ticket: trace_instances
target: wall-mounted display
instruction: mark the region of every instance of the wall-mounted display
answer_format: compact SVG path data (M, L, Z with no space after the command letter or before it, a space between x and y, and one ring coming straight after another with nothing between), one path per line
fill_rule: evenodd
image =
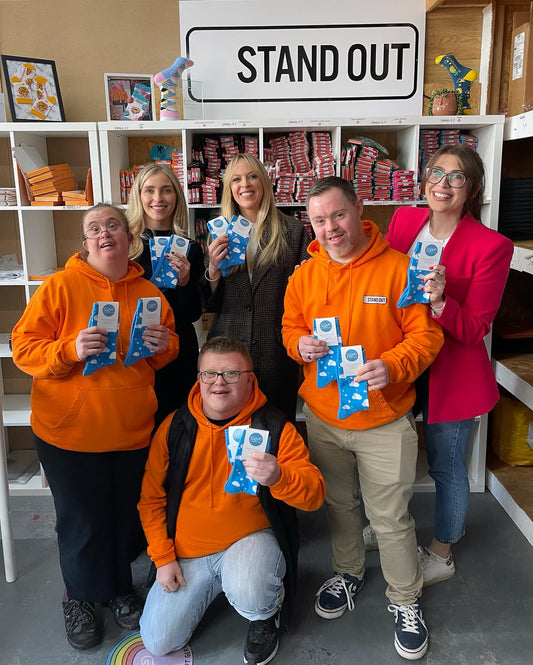
M63 107L55 63L55 61L6 55L1 55L5 82L5 87L8 98L12 121L65 121L65 117Z

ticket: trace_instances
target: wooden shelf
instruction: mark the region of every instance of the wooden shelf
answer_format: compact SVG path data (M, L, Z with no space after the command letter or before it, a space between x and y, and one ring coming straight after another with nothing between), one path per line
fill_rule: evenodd
M533 354L498 354L493 360L494 369L497 382L527 406L533 410Z

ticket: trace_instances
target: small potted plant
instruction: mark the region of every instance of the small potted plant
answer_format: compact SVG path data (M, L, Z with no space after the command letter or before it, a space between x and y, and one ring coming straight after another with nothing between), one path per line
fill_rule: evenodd
M444 88L432 93L429 99L428 106L428 115L442 116L445 115L462 115L463 107L460 93L457 91Z

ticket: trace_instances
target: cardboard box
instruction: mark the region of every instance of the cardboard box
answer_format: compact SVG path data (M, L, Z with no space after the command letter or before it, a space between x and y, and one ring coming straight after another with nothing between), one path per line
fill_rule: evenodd
M533 466L533 449L530 444L533 440L533 411L516 399L510 397L502 396L492 412L492 448L497 457L510 466Z
M511 68L509 80L508 113L511 116L521 114L533 108L533 49L530 45L531 39L531 23L527 22L513 29L511 47Z

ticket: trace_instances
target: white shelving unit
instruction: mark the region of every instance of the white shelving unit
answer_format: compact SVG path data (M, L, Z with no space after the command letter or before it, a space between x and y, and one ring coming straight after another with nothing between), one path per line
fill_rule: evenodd
M260 160L271 138L294 131L311 131L329 132L339 175L341 147L350 137L361 136L375 139L389 150L390 156L403 168L419 172L418 157L420 133L422 129L443 129L456 128L479 137L478 151L485 164L487 175L482 215L483 223L492 228L497 228L504 119L502 116L474 116L432 117L417 117L365 118L332 118L296 120L235 121L201 120L168 122L126 123L99 123L103 200L120 203L119 170L129 168L130 142L143 137L165 143L165 137L178 138L182 148L185 174L191 158L191 148L196 137L230 135L255 136L258 140ZM476 421L469 467L471 491L485 490L485 474L487 419L485 415ZM189 233L194 235L194 218L199 214L215 216L216 206L189 205ZM416 491L434 491L434 484L421 460L416 487ZM393 208L401 204L393 202L365 202L365 206L376 206L376 214L392 216ZM486 343L490 351L490 338ZM187 183L184 191L187 199Z
M95 201L120 202L119 170L130 167L131 144L151 140L165 144L165 136L182 147L185 174L191 159L191 148L196 136L240 135L257 137L261 160L271 138L294 131L329 132L339 174L341 148L347 139L356 136L372 137L388 149L391 157L403 168L417 172L420 130L456 128L479 137L478 151L486 166L487 180L482 214L484 223L492 228L497 227L504 120L502 116L465 116L437 117L419 116L382 118L331 118L327 119L246 121L200 120L166 122L44 123L0 123L0 186L15 186L17 190L17 206L0 208L0 255L15 252L23 266L23 278L0 283L0 362L10 371L0 375L0 389L2 393L4 431L9 445L8 433L15 428L29 427L29 391L4 390L11 383L8 375L13 371L8 344L9 331L20 316L31 295L41 282L30 279L31 275L42 274L62 265L78 245L80 209L53 207L31 207L17 178L13 154L42 159L45 164L69 162L80 185L91 166ZM483 491L485 487L485 467L487 418L482 416L477 422L469 466L471 491ZM39 474L24 486L10 485L12 493L49 492ZM194 221L197 215L215 216L217 206L191 205L189 209L190 233L194 235ZM365 202L365 206L373 206L374 213L390 219L397 202ZM422 459L416 487L417 491L434 491L433 481L428 477ZM366 212L372 218L372 209Z
M494 359L493 364L496 378L499 384L529 408L533 410L533 385L531 379L531 374L526 371L527 365L530 364L531 354L519 354L511 356L504 359ZM514 522L533 546L533 520L516 501L509 490L501 481L495 472L487 468L487 487L514 521ZM504 129L504 141L526 141L533 138L533 110L526 113L506 119ZM515 248L511 265L511 269L520 272L533 274L533 231L532 240L515 242Z
M85 186L88 169L91 168L95 202L102 200L97 123L64 123L32 122L28 123L0 123L0 185L16 188L17 205L0 207L0 255L15 254L22 267L22 276L16 279L0 279L0 385L2 408L3 444L8 450L0 451L2 455L9 453L12 458L27 456L27 451L10 442L10 438L16 441L21 428L30 428L30 391L31 380L13 365L9 343L10 330L22 313L25 306L42 281L36 277L48 274L58 267L63 267L68 256L79 247L81 207L31 206L24 185L17 172L17 162L24 172L41 166L68 162L81 189ZM38 472L25 483L10 482L9 489L11 494L47 494L49 490L43 474Z

